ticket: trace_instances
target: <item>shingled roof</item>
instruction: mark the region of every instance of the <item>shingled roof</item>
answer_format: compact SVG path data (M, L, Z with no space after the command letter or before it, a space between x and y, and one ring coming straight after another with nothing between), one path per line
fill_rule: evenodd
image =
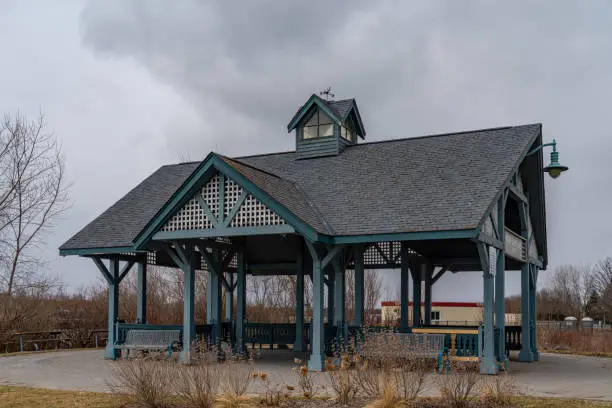
M230 159L220 156L223 160L319 233L334 236L435 231L466 230L477 227L500 190L541 132L541 124L535 124L358 144L347 147L341 155L295 161L295 151ZM163 166L59 248L64 249L123 247L131 246L135 238L201 163Z

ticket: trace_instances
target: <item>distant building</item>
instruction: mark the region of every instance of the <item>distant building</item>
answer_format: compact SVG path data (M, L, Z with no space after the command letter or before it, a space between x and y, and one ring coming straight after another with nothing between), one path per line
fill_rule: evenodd
M431 319L432 324L458 324L470 325L477 324L483 320L483 304L474 302L432 302ZM400 301L381 301L382 323L391 325L399 323L400 319ZM412 320L412 315L413 303L409 301L409 319ZM424 303L421 303L421 313L424 313ZM424 321L424 315L421 320Z

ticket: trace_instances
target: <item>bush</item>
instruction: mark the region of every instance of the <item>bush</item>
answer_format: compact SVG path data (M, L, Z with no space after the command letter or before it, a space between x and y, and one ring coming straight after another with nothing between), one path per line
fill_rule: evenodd
M219 371L217 365L209 365L202 363L190 366L184 366L176 367L174 378L174 384L177 394L183 398L190 408L211 408L214 404L219 385Z
M509 374L503 373L490 379L485 387L483 395L483 400L486 402L487 406L498 407L508 407L513 406L513 402L516 397L520 395L519 389L517 384Z
M174 375L173 364L165 362L158 362L138 360L127 362L121 362L113 367L113 380L110 380L107 384L111 392L141 406L149 408L161 408L167 406L172 392L172 379Z
M456 408L461 408L468 407L471 402L477 397L481 382L481 376L478 369L478 365L473 363L456 363L451 366L451 371L445 374L439 375L435 377L443 401L450 406Z

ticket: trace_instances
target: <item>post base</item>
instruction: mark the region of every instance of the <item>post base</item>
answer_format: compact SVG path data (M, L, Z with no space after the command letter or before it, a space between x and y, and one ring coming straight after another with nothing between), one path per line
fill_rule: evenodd
M304 352L305 350L304 346L302 342L295 342L293 345L293 349L291 349L295 352Z
M104 355L104 359L110 359L115 360L117 357L117 351L113 345L111 344L107 344L105 350Z
M497 363L494 359L482 358L480 364L480 372L481 374L490 375L494 375L498 374L499 368Z
M320 372L324 371L325 367L325 357L323 354L319 353L312 353L310 356L308 363L308 369L311 371L316 371Z
M534 356L531 350L529 349L521 349L521 350L519 353L519 361L524 362L530 362L534 361Z
M532 350L533 360L535 361L539 361L540 357L540 354L538 350L536 349L534 350Z
M182 350L180 354L180 363L185 364L190 364L192 363L191 354L191 350Z

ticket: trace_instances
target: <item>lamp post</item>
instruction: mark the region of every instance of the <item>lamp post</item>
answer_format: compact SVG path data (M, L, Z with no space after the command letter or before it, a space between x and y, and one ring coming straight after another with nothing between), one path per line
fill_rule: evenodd
M560 176L562 172L567 171L569 168L560 164L559 161L559 154L556 147L556 140L552 139L554 140L550 143L543 144L536 148L530 151L526 156L529 156L544 148L545 147L550 146L554 147L550 155L550 164L542 169L543 171L548 173L551 178L555 179Z

